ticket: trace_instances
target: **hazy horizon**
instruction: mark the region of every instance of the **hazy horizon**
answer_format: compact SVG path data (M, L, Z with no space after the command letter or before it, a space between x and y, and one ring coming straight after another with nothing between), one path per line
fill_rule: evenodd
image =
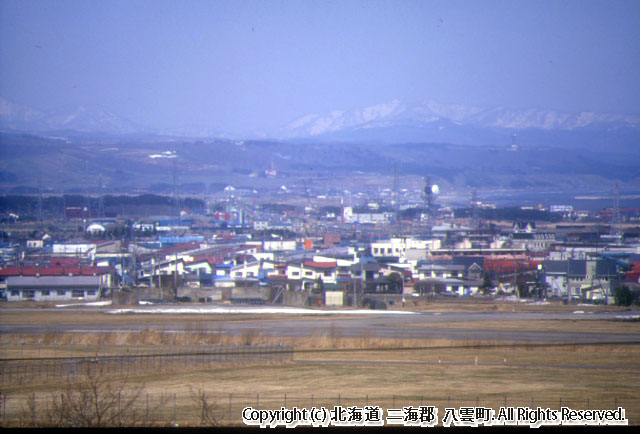
M135 0L77 1L1 0L0 5L0 96L16 103L45 110L72 109L79 106L102 106L142 125L157 128L200 126L232 133L270 131L306 115L361 108L396 100L415 105L427 101L485 107L538 108L573 113L588 112L640 115L640 30L640 1L381 1L359 2L335 1L187 1Z

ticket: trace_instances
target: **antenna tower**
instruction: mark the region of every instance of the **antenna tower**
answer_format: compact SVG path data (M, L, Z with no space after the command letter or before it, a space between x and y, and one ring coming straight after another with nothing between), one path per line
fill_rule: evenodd
M66 204L65 193L63 188L62 195L62 202L63 220L64 224L68 223L67 222Z
M181 208L181 204L179 195L177 181L178 183L177 165L175 159L173 162L172 179L173 177L173 197L175 205L177 212L180 217L181 220L182 217Z
M99 197L98 202L98 216L104 218L105 214L104 209L104 203L102 187L103 188L102 178L102 174L101 173L99 174L98 191Z
M40 226L40 229L42 233L44 232L43 209L42 204L41 183L39 177L37 180L37 188L38 194L37 198L38 216L38 222Z
M397 211L399 204L399 178L398 169L397 165L394 165L393 178L393 199L392 204L394 205L394 209Z
M513 151L517 151L518 149L517 140L516 142L517 137L516 133L513 133L511 137L511 150Z
M477 203L478 203L477 196L477 190L475 187L472 192L471 204L472 216L472 228L476 230L479 226L479 221Z
M424 193L424 198L426 205L427 222L427 226L430 227L431 223L432 215L432 204L433 194L430 176L425 176L424 181L425 179L425 186L423 191Z
M620 226L621 222L620 216L619 201L619 188L616 182L614 189L614 200L612 217L611 228L611 235L612 235L619 239L622 235Z
M88 162L89 161L85 160L85 183L86 187L84 197L82 211L83 227L83 231L87 230L86 229L86 219L91 216L91 211L89 183L89 177Z

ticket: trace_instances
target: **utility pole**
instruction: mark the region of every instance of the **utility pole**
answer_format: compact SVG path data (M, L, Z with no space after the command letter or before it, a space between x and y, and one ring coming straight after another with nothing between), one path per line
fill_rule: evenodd
M614 189L614 200L612 217L611 228L611 233L615 238L615 243L620 244L622 236L620 225L620 221L619 194L619 188L617 182Z
M179 195L177 181L178 183L177 165L175 159L173 162L173 194L176 208L179 216L180 222L181 225L182 223L182 216L180 199Z
M98 211L98 215L101 219L105 217L104 206L104 202L102 190L103 186L102 179L102 175L100 172L99 177L98 193L99 195Z
M423 192L423 197L425 201L426 205L427 225L427 231L430 232L431 230L432 211L432 207L433 191L431 183L430 176L425 176L424 181L425 179L425 186Z
M175 253L174 259L175 257L174 274L174 298L177 298L178 288L177 278L178 274L178 263L177 250Z
M479 222L477 204L478 200L477 199L477 190L475 187L472 192L471 206L472 210L472 228L474 229L478 229L479 227Z
M45 235L44 234L44 230L43 213L42 204L41 183L40 178L38 178L37 181L38 199L37 197L38 215L38 221L40 228L41 236Z
M67 220L66 211L66 204L65 193L63 189L62 196L62 202L63 222L66 227Z

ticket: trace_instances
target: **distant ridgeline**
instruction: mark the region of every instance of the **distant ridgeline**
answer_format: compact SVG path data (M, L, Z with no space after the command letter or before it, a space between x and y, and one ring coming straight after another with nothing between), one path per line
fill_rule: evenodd
M522 221L537 221L558 222L562 220L562 214L558 213L552 213L546 210L530 209L524 209L517 207L500 207L493 209L478 209L477 212L479 218L486 220ZM470 208L461 208L453 210L456 218L471 218L473 210Z
M101 213L99 196L65 195L63 196L52 196L42 197L41 202L43 218L55 218L61 215L70 208L86 208L86 217L98 217ZM117 195L119 196L106 195L102 197L104 216L113 216L119 210L125 208L165 208L176 207L175 199L170 196L146 194L137 196ZM9 195L0 198L0 214L13 213L18 215L22 218L27 217L37 218L39 212L38 197L33 195ZM188 209L201 209L205 207L204 200L185 197L180 197L180 207Z

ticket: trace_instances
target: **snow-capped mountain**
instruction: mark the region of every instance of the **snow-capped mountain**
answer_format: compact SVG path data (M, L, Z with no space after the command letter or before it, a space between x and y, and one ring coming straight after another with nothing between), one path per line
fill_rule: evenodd
M129 135L149 135L196 138L234 138L238 136L226 132L216 126L192 124L180 126L156 128L144 126L125 118L104 107L97 105L80 106L72 109L61 109L45 111L14 103L0 97L0 130L36 133L45 133L65 131L92 134L104 134L112 136Z
M176 127L148 128L124 118L101 106L83 106L68 110L45 111L13 103L0 98L0 130L39 133L46 133L63 131L116 136L137 134L180 137L202 138L306 140L321 141L374 143L441 142L465 145L509 145L517 135L517 143L523 145L596 146L604 149L609 146L637 147L640 142L640 116L596 113L592 112L570 113L536 109L511 109L500 107L489 108L456 104L444 104L432 101L411 105L396 100L368 107L350 110L334 110L325 114L311 114L303 116L283 127L269 132L252 132L232 133L224 130L223 126L190 124Z
M548 110L530 109L485 108L455 104L442 104L433 101L411 106L395 100L390 102L359 109L347 111L336 110L323 115L313 114L304 116L290 123L278 131L278 136L282 138L321 138L326 137L355 139L360 133L365 137L372 135L370 130L375 130L377 134L391 133L392 128L402 139L425 140L451 140L457 131L465 135L474 134L480 136L486 135L489 130L497 134L507 135L524 130L537 130L542 133L557 132L565 132L589 129L613 131L623 129L640 131L640 116L609 114L586 112L574 114Z
M117 134L132 134L145 132L145 128L131 121L120 116L101 106L81 106L71 111L64 111L52 113L49 119L49 125L59 129L72 130L82 132L93 132Z
M23 131L28 130L44 121L45 117L44 113L36 109L22 105L16 104L0 98L0 127L7 129L11 129Z
M148 129L122 117L101 106L81 106L71 110L42 111L34 108L10 102L0 97L0 129L33 132L45 132L65 130L87 133L98 133L118 135L141 133L147 132Z

